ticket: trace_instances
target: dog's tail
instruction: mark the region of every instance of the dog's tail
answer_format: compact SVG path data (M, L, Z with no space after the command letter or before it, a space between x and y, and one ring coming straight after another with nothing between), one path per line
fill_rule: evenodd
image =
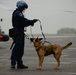
M72 45L72 42L69 43L65 46L62 47L62 50L67 48Z

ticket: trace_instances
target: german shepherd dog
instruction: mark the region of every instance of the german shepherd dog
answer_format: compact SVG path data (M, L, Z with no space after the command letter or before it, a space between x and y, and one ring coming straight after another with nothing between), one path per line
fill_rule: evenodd
M37 69L41 70L42 69L42 65L44 58L44 56L47 56L53 54L57 62L57 65L55 69L58 69L60 65L60 58L62 54L62 50L66 49L67 48L72 45L72 42L69 43L65 46L61 47L60 45L54 44L43 45L41 41L43 39L41 38L30 38L31 42L33 42L35 48L37 52L39 59L39 63Z

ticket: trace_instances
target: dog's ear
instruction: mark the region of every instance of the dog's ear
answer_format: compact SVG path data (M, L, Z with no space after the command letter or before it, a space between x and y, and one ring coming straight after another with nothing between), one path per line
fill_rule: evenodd
M33 42L34 38L30 38L30 41Z
M39 40L42 40L44 38L39 38Z

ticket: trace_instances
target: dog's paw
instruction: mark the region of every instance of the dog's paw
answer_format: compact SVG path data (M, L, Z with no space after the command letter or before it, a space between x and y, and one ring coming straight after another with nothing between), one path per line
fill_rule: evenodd
M38 67L35 69L39 70L42 70L42 67Z

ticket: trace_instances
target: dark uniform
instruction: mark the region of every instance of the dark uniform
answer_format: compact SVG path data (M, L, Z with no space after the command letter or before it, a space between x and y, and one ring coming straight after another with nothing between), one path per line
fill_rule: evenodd
M23 64L22 57L24 53L24 27L27 27L31 25L33 26L35 22L33 20L29 20L26 18L24 18L24 16L22 12L18 9L17 9L13 12L12 17L12 23L13 27L15 30L14 36L12 37L14 41L15 44L12 51L11 59L11 63L12 65L16 65L17 62L17 65L22 65Z

